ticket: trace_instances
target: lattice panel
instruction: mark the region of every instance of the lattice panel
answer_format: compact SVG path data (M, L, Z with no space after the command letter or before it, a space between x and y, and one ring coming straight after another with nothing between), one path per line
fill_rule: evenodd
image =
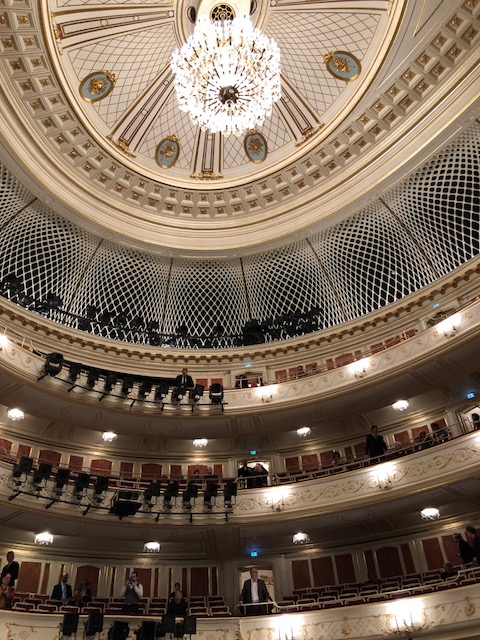
M406 181L387 195L385 200L398 217L408 225L415 240L422 248L434 265L438 274L442 276L480 252L479 234L480 176L479 172L480 160L480 124L476 123L460 134L457 139Z
M154 158L156 148L160 141L167 136L174 135L179 139L180 145L180 154L176 164L181 169L190 169L195 143L196 127L192 122L188 114L179 110L178 103L174 89L165 104L162 112L155 122L147 135L145 140L139 148L139 153L143 154L151 158Z
M429 284L435 279L435 275L427 259L413 242L410 234L382 204L375 203L345 221L313 237L311 241L323 265L349 319L361 316L399 299Z
M358 13L303 12L299 13L289 12L275 12L272 16L266 33L276 39L282 53L281 62L282 71L297 88L301 94L318 113L322 114L346 87L348 83L337 80L327 71L323 62L323 55L329 51L344 50L351 52L359 59L363 58L379 22L379 16L374 14Z
M163 67L169 64L171 53L176 45L175 35L171 23L153 29L127 34L105 41L83 46L69 53L70 60L80 82L89 73L103 69L114 73L116 77L115 87L111 94L103 100L92 105L98 112L107 125L113 125L137 97L158 74Z
M24 293L38 300L43 300L48 293L54 293L62 299L64 309L68 307L72 295L99 241L98 239L50 211L45 205L35 202L12 220L2 231L0 247L0 280L7 275L14 273L22 279Z
M16 179L1 162L0 164L0 229L18 213L22 209L30 202L34 199L32 195L28 190L18 183Z
M80 316L84 315L87 306L92 305L98 308L100 312L111 312L113 321L120 313L125 314L127 321L125 328L117 330L113 328L101 329L94 324L94 331L108 337L135 342L143 342L146 336L137 329L130 329L130 323L134 318L141 317L144 323L161 320L167 286L170 260L115 245L104 241L97 252L84 277L76 295L71 311Z
M212 334L218 322L227 334L236 334L250 317L240 260L175 260L172 266L166 309L164 328L165 333L174 333L178 326L186 324L189 334L202 337Z
M320 307L324 312L323 322L325 327L342 321L342 313L333 295L317 259L308 243L304 241L268 253L247 257L243 260L245 279L252 311L252 317L261 321L270 317L274 318L283 314L297 311L306 312L315 307Z

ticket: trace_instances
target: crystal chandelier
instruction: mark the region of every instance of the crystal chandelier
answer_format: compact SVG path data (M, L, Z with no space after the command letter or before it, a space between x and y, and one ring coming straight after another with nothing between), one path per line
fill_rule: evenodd
M294 544L301 545L309 543L310 541L309 535L303 532L297 532L297 533L293 535L292 540Z
M261 126L265 118L271 115L273 103L281 97L280 76L280 50L275 40L266 36L253 26L248 16L243 12L233 19L213 22L205 14L198 17L193 33L179 50L174 51L171 62L177 96L181 110L189 113L192 121L203 129L216 133L240 135L248 130Z
M35 539L34 540L36 545L48 545L53 543L54 537L53 535L46 531L45 532L39 533L35 535Z

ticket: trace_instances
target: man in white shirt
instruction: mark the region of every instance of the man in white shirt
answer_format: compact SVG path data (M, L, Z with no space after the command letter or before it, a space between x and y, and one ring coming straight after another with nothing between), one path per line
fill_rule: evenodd
M130 575L125 585L120 592L120 596L125 598L123 609L125 613L137 613L139 608L139 601L143 596L143 586L138 581L137 573L134 570Z
M258 578L258 570L254 567L250 569L250 579L245 580L239 602L240 605L246 604L251 606L241 607L241 608L247 616L258 615L264 615L268 614L271 608L268 605L259 603L270 603L272 602L265 583L263 580Z

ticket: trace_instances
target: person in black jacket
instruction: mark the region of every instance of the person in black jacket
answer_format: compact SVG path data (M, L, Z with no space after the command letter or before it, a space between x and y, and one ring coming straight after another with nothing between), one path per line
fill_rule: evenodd
M467 540L473 551L473 554L477 561L480 566L480 537L477 533L476 528L470 525L466 527L466 536Z
M460 533L454 533L452 537L455 542L457 542L459 548L459 552L457 555L457 557L461 558L463 564L467 564L473 561L474 554L473 549L463 537Z
M72 599L72 587L68 584L68 580L69 576L65 571L61 576L60 582L54 586L51 597L52 600L57 600L67 602Z
M181 374L176 377L175 381L175 385L177 388L181 387L188 390L194 388L195 384L192 377L188 373L188 368L183 368Z
M374 425L371 428L371 432L366 438L365 453L366 457L370 458L372 464L379 462L379 458L384 455L387 450L387 446L382 436L378 434L378 427Z
M19 572L19 563L14 560L14 551L9 551L6 556L7 564L3 568L0 575L0 581L5 575L10 574L10 581L9 586L14 588L15 582L18 578Z
M254 567L250 569L250 579L245 580L240 597L239 605L251 605L246 607L241 607L241 609L247 616L268 614L271 607L265 604L265 603L271 603L272 601L265 583L263 580L258 578L258 570ZM264 603L264 604L260 604L256 605L256 603Z

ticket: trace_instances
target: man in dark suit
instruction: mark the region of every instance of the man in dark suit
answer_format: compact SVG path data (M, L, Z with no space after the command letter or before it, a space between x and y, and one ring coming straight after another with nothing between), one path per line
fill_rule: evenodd
M265 583L264 581L258 578L258 570L255 568L251 568L250 573L250 579L245 580L242 590L239 602L240 605L251 605L246 607L241 607L245 615L249 616L258 615L263 615L268 614L271 607L265 604L255 604L260 603L272 602Z
M52 600L60 600L66 602L72 599L72 587L68 584L68 580L69 576L65 571L61 576L60 582L54 586L51 597Z
M6 574L10 574L10 578L9 587L15 587L15 582L18 577L19 571L19 563L14 560L14 551L9 551L6 556L7 564L3 568L1 572L0 578L3 578Z
M188 369L183 367L181 375L176 376L175 383L176 387L182 387L188 390L194 388L195 386L193 379L188 373Z
M369 457L372 464L379 462L381 457L384 455L387 450L387 446L382 436L378 434L378 426L371 426L371 434L367 435L366 440L365 453L366 457Z

